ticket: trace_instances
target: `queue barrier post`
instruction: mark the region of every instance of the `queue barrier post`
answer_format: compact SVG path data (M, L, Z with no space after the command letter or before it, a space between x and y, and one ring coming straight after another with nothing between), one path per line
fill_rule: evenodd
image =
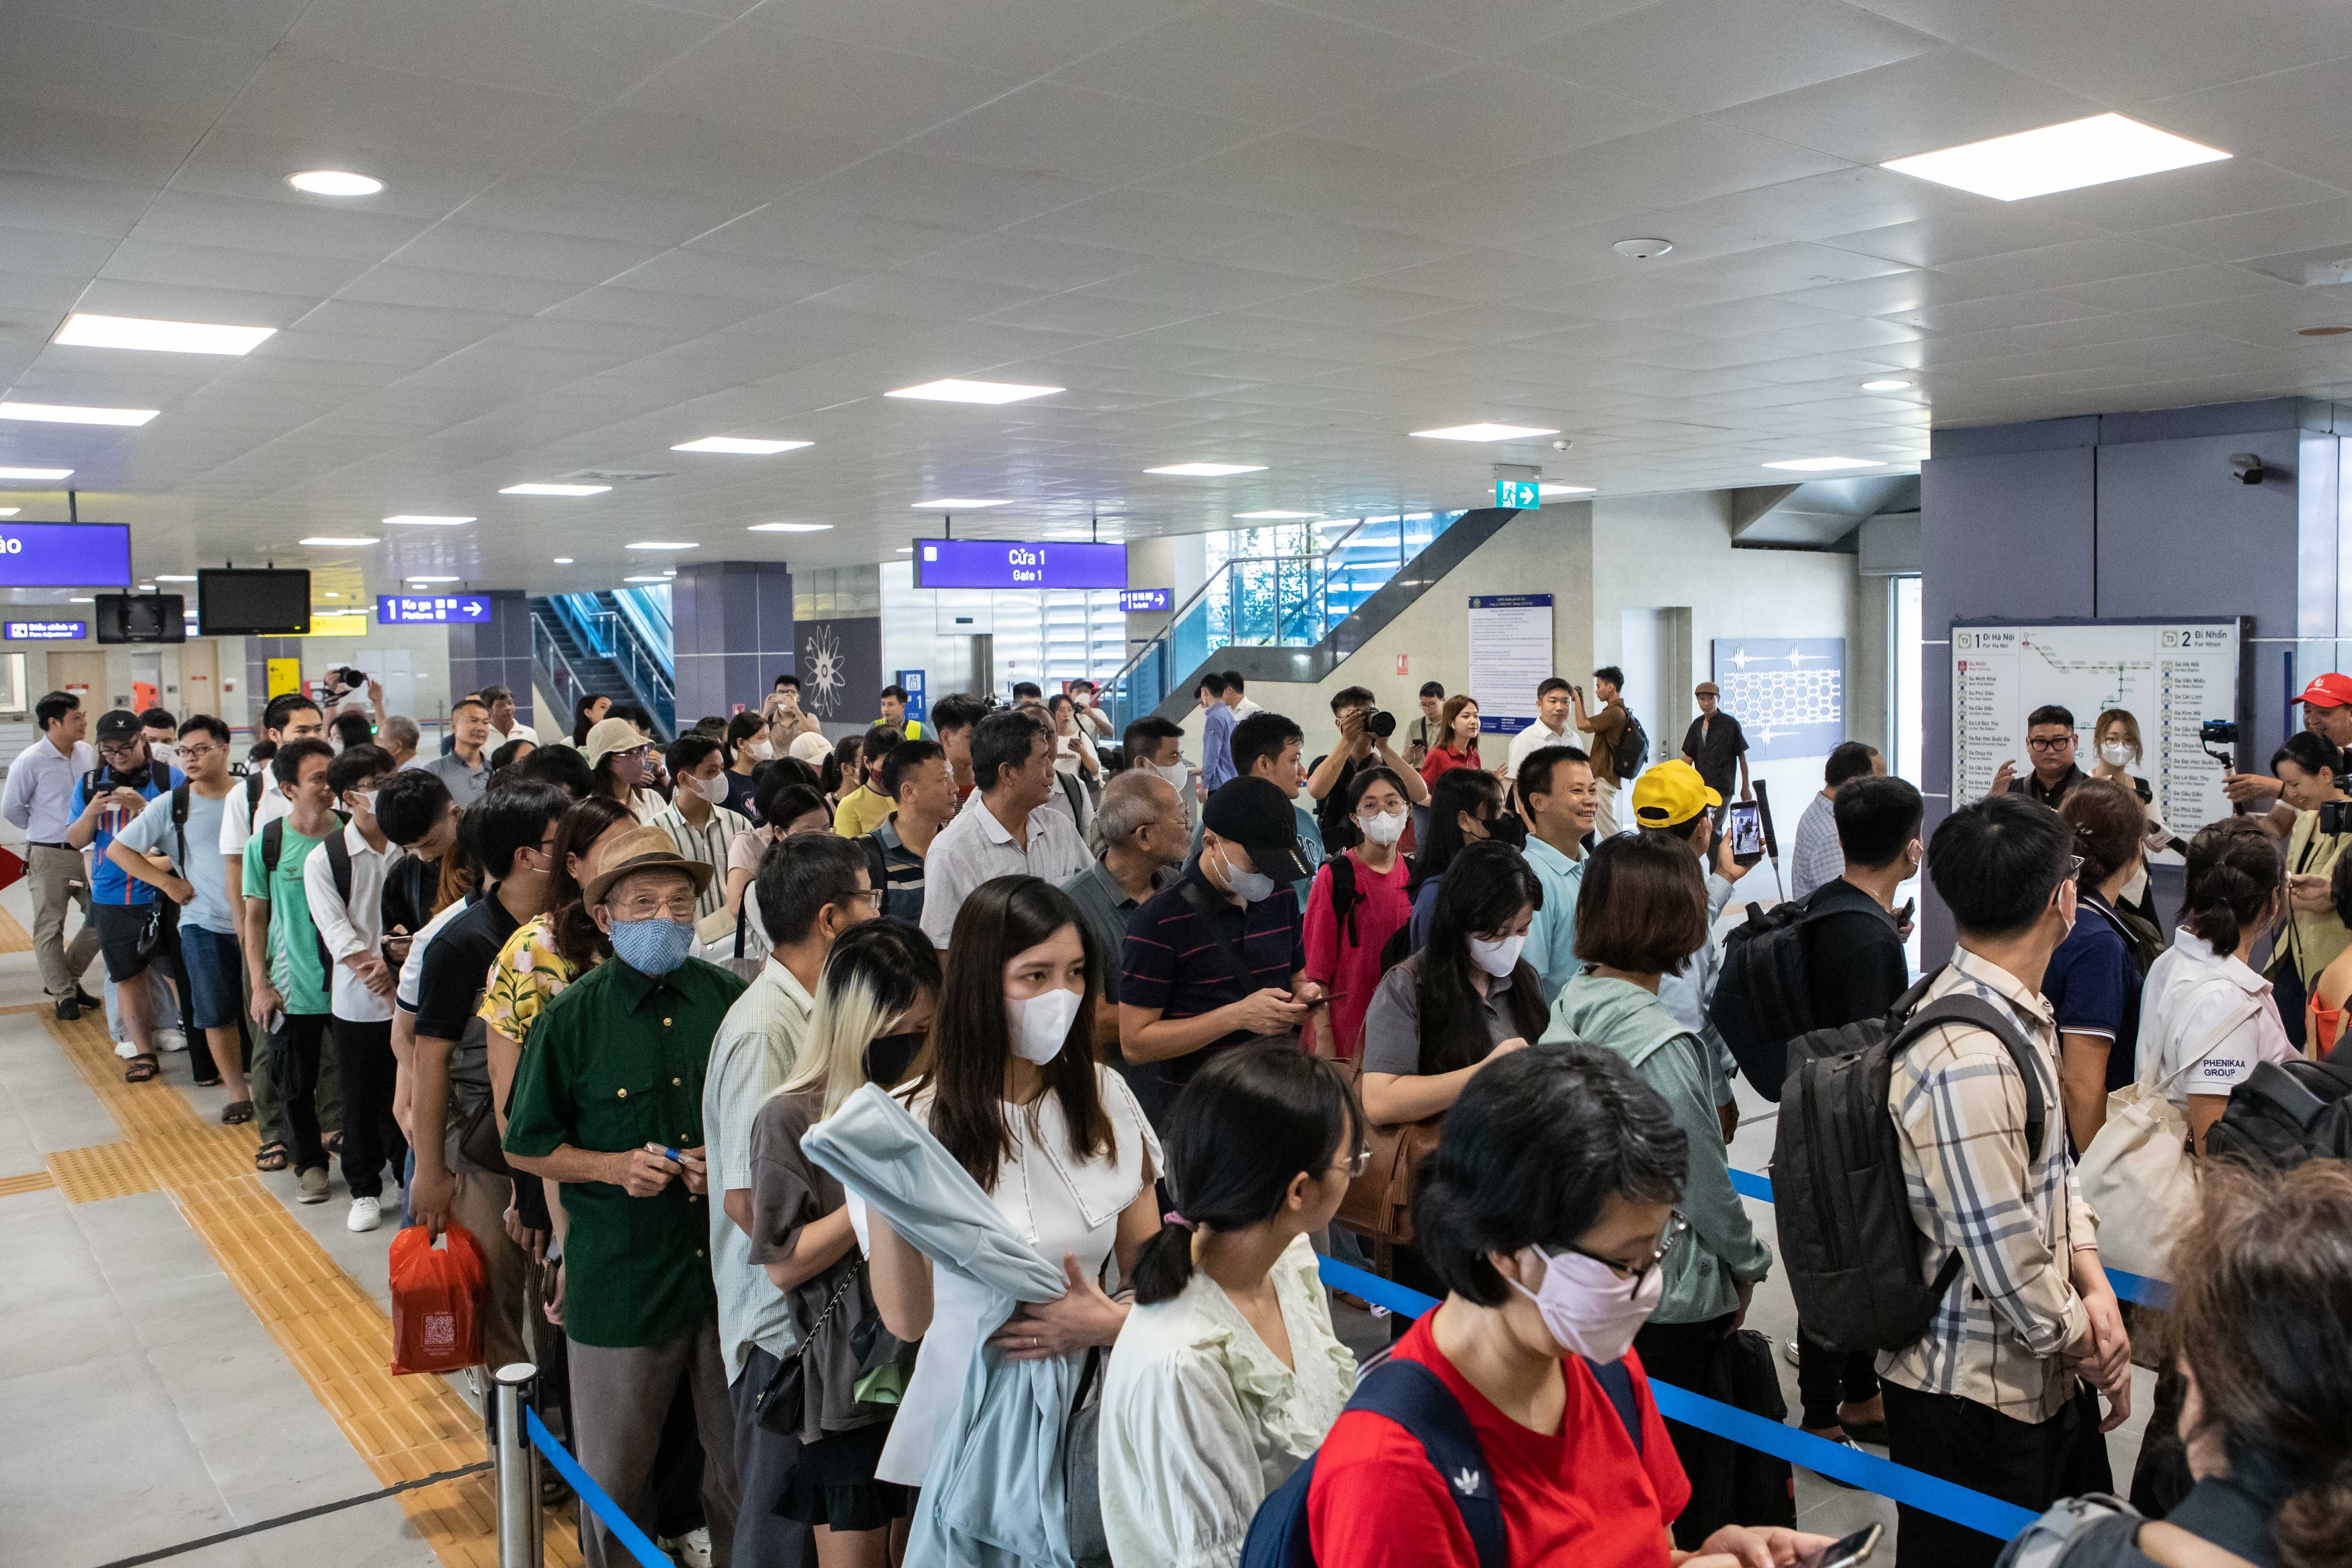
M541 1568L543 1558L538 1454L525 1423L526 1394L538 1374L534 1364L519 1362L501 1366L494 1373L495 1431L493 1456L499 1568Z

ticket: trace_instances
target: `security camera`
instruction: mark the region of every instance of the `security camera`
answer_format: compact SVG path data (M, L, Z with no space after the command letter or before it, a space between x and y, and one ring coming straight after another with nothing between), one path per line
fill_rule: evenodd
M2244 453L2231 456L2229 460L2236 478L2244 485L2258 486L2265 479L2265 469L2263 458L2255 454Z
M1552 443L1553 449L1565 452L1570 449L1573 444L1571 439L1563 438L1556 440Z

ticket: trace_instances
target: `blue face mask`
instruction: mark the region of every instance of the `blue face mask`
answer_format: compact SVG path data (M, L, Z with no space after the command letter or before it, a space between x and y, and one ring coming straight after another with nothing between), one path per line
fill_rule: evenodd
M634 921L615 921L609 936L617 958L641 973L664 976L682 965L694 942L694 925L663 917Z

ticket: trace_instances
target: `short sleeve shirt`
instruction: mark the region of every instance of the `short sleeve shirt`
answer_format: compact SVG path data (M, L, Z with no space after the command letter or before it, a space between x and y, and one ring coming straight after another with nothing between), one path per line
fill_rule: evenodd
M1597 714L1588 714L1594 725L1590 751L1592 769L1596 779L1603 783L1620 783L1616 770L1616 750L1626 731L1628 713L1622 701L1612 700Z
M459 807L469 807L478 802L486 791L488 773L487 755L478 755L475 764L469 767L452 751L425 764L425 770L441 778Z
M192 788L188 791L186 821L176 830L172 822L172 798L168 792L154 798L117 837L134 852L164 855L194 890L194 898L181 909L180 922L221 934L236 935L239 927L226 901L224 856L218 845L225 798L207 799ZM182 856L182 834L185 840L185 857Z
M2140 1012L2142 977L2113 915L2091 897L2083 898L2073 931L2052 955L2042 987L2060 1033L2095 1037L2109 1041L2105 1086L2111 1090L2134 1081Z
M113 905L145 905L160 896L159 889L150 883L133 878L107 858L106 850L116 835L130 828L145 812L118 811L110 805L101 812L92 847L91 899L97 903ZM134 780L115 775L103 765L97 770L100 794L130 787L150 802L167 796L180 776L161 763L142 768ZM69 814L77 819L89 804L88 775L76 778L68 805Z
M1303 921L1291 885L1279 883L1270 898L1237 909L1207 882L1195 865L1179 882L1146 901L1130 918L1122 949L1121 1001L1176 1019L1195 1017L1242 1000L1248 994L1214 938L1217 931L1239 952L1250 973L1251 989L1286 988L1304 965ZM1182 1058L1153 1063L1160 1090L1148 1109L1160 1115L1174 1095L1216 1053L1252 1037L1246 1031L1234 1031ZM1214 915L1204 919L1182 893L1186 882L1198 884L1214 906Z
M1718 710L1715 715L1694 718L1685 736L1684 750L1706 784L1727 798L1736 779L1738 758L1749 749L1737 717Z
M265 900L270 906L268 936L271 983L284 999L287 1012L297 1015L328 1014L331 1009L328 980L315 927L309 911L307 889L302 872L305 859L322 840L297 833L289 816L285 823L281 850L274 873L264 868L265 833L255 832L246 845L241 882L246 898Z
M883 916L911 925L920 925L926 883L926 858L907 846L898 833L894 814L867 836L881 851L884 872L884 893L880 911Z
M2299 1055L2288 1040L2267 983L2233 955L2219 954L2191 930L2177 928L2173 943L2151 969L2145 990L2140 1047L2150 1058L2145 1069L2158 1075L2174 1105L2184 1105L2189 1095L2227 1096L2263 1062L2288 1062Z
M1422 1075L1418 978L1419 954L1391 968L1381 981L1365 1016L1361 1071L1410 1077ZM1491 1047L1522 1033L1509 1008L1507 986L1491 984L1479 1007Z
M1100 858L1061 886L1079 909L1087 933L1091 940L1090 968L1097 969L1097 990L1105 1001L1116 1006L1120 1001L1119 981L1123 965L1125 934L1129 919L1144 900L1130 899ZM1171 878L1165 871L1156 880L1155 892L1164 888Z
M712 1040L744 984L719 966L690 958L667 976L649 976L617 960L607 961L565 989L541 1017L518 1063L504 1148L511 1154L541 1158L562 1145L594 1152L620 1152L651 1144L686 1149L703 1145L702 1096ZM717 1318L706 1199L675 1178L654 1196L638 1198L611 1183L566 1183L566 1334L581 1343L611 1348L646 1347L684 1338Z
M577 975L578 971L553 948L551 919L543 914L520 927L506 942L491 968L477 1014L492 1029L520 1045L525 1044L544 1009Z

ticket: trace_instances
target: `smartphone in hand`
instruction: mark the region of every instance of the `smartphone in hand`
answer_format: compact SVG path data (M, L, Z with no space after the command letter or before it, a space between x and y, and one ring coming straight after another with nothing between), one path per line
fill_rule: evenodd
M1795 1568L1855 1568L1870 1560L1884 1533L1884 1524L1874 1522L1861 1530L1842 1538L1814 1552L1797 1558Z

